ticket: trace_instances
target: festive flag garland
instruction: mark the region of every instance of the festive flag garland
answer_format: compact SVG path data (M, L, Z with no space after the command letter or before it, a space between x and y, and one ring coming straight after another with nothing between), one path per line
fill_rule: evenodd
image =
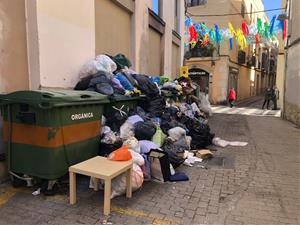
M219 28L218 24L214 24L214 27L208 28L205 23L193 24L192 18L186 17L185 24L189 31L185 33L185 47L186 46L190 45L193 49L199 41L203 47L211 43L216 45L220 45L224 40L228 40L230 49L234 48L233 47L233 39L235 38L236 42L240 49L244 49L250 44L265 44L270 45L271 41L274 37L276 31L274 30L275 24L276 16L273 16L270 25L267 21L263 24L262 20L259 17L256 24L247 25L243 20L240 28L234 29L232 23L228 22L228 28L222 29ZM286 20L282 21L279 21L278 28L282 30L284 40L286 37ZM186 41L189 40L188 43Z

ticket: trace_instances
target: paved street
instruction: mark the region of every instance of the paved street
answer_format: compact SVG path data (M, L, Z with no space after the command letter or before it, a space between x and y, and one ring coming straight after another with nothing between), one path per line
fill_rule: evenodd
M196 165L192 167L181 166L178 170L187 172L190 179L188 182L183 182L159 184L152 182L145 182L141 190L134 193L132 199L128 200L123 196L112 199L112 215L108 220L114 224L182 224L237 225L274 225L279 224L288 225L299 225L300 197L300 167L299 129L289 122L281 120L278 116L279 111L265 113L255 107L261 107L259 99L249 105L231 109L227 107L213 107L216 112L210 121L211 130L219 137L227 140L240 141L245 141L249 143L246 147L229 147L223 148L215 147L215 165L209 163L205 165L208 169L204 169ZM0 185L0 224L59 224L63 225L72 224L103 224L103 191L95 192L88 189L88 179L81 179L78 203L73 206L69 205L67 195L57 195L52 197L34 196L30 193L34 190L28 188L14 189L7 184ZM249 108L252 113L245 113Z

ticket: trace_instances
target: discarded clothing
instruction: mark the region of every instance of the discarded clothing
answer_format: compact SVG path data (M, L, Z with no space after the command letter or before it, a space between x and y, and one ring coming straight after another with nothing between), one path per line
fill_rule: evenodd
M132 64L131 63L129 59L128 58L127 59L125 55L121 54L118 54L112 58L114 62L115 62L117 66L117 70L124 69L125 67L130 68Z
M188 181L189 179L189 177L183 172L176 172L175 174L170 176L169 180L173 182L180 181Z

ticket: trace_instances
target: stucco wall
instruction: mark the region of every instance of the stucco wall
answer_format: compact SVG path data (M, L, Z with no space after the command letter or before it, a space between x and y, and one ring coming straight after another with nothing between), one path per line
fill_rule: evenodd
M300 109L300 62L299 64L300 56L300 45L299 43L295 45L288 49L287 67L286 76L286 81L285 88L286 86L285 95L285 114L286 118L290 120L299 125Z
M172 71L171 76L173 79L179 76L180 70L180 57L181 51L180 46L179 46L174 43L172 43Z
M25 0L1 0L0 3L0 92L9 92L29 88L28 70L27 61L27 54L26 33L25 4Z
M44 87L62 87L66 88L74 86L78 80L78 76L77 75L80 68L87 60L93 58L95 55L95 15L94 0L50 0L36 1L37 7L37 19L39 39L38 43L39 47L40 75L40 84Z
M131 40L132 36L131 19L131 13L122 8L113 1L109 0L95 0L95 14L96 50L96 54L106 54L115 55L121 53L125 55L130 58L131 54Z
M251 97L250 96L250 69L246 68L241 66L242 67L239 67L238 81L237 100L240 100Z
M149 46L152 46L149 48L148 63L148 74L153 75L161 75L162 67L162 56L161 51L162 47L161 40L161 35L153 29L149 28Z
M26 27L25 8L25 0L1 0L0 3L0 93L28 89L29 87L28 69L27 58ZM0 114L0 154L4 153L5 151L3 143L2 130L2 118ZM6 166L6 162L0 162L0 181L7 175Z

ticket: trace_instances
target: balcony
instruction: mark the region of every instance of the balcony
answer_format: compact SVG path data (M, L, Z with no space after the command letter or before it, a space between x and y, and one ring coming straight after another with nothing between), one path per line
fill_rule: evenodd
M189 50L190 51L186 52L185 57L186 59L200 57L213 57L216 52L217 49L211 44L205 45L207 46L202 46L200 42L198 42L194 48Z

